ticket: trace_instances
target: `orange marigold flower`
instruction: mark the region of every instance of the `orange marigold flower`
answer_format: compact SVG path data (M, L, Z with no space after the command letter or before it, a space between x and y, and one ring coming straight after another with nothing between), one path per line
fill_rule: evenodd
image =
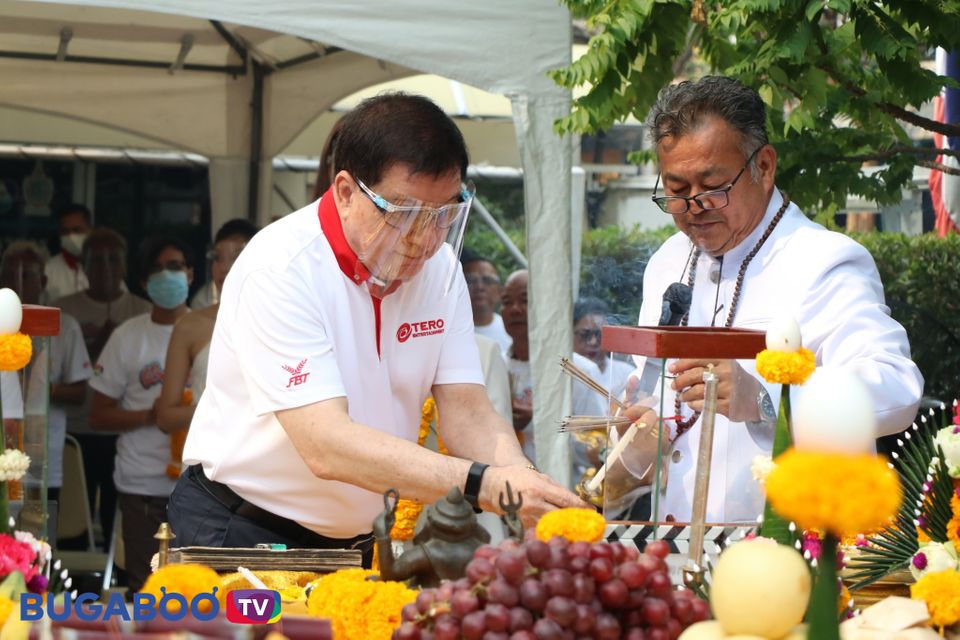
M895 514L901 502L901 489L898 477L882 458L872 455L813 452L790 449L776 459L776 466L766 479L765 487L768 498L775 511L786 519L794 521L802 529L816 529L829 532L840 537L878 529L887 524Z
M536 526L536 535L539 540L546 542L555 537L564 537L570 542L584 541L591 543L598 542L603 536L606 525L604 517L593 509L579 508L564 508L546 513L540 518Z
M415 600L417 593L399 582L367 579L378 576L376 572L359 569L344 569L327 575L314 582L307 604L308 613L314 617L330 618L333 628L333 637L339 640L377 640L390 638L394 629L400 625L402 607Z
M777 351L766 349L757 354L756 361L757 372L768 382L782 384L803 384L815 370L816 366L815 354L808 349L801 347L798 351L794 352Z
M10 334L0 335L0 370L5 371L17 371L23 368L30 360L32 356L32 342L29 336L19 332L15 334Z
M911 598L925 602L933 625L940 627L953 625L960 621L960 573L951 569L923 575L911 588Z
M165 593L177 593L183 595L188 604L192 601L194 597L202 593L211 594L214 588L222 592L222 581L220 575L214 570L208 566L200 564L185 564L173 563L160 568L148 577L140 593L148 593L154 596L158 603L165 594L160 589L165 588ZM197 603L203 613L209 612L212 606L210 602L203 600ZM223 592L216 595L222 600ZM174 601L173 605L180 605Z

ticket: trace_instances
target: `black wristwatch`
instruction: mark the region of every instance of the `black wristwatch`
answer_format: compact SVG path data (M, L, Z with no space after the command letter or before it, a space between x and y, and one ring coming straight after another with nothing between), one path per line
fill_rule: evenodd
M479 505L479 496L483 475L489 465L478 462L473 462L469 469L464 489L464 498L473 508L476 513L483 512Z

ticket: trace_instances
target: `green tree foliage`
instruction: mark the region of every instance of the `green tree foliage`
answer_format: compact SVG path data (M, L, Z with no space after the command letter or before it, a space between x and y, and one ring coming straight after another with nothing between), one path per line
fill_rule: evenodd
M898 200L916 165L934 167L935 149L914 146L904 124L957 137L960 125L945 125L921 116L916 108L936 95L945 84L957 85L920 65L934 48L960 49L960 2L954 0L740 0L712 3L695 0L561 0L576 17L585 18L592 33L587 53L567 68L553 71L554 80L567 88L590 86L589 91L575 101L573 112L555 125L559 132L601 132L630 114L643 121L660 88L690 71L692 59L707 67L692 71L730 75L757 89L768 106L768 127L779 154L778 182L803 209L812 211L832 205L843 207L849 193L885 204ZM861 174L861 165L872 162L885 167L871 176ZM650 161L650 153L634 155L634 162Z

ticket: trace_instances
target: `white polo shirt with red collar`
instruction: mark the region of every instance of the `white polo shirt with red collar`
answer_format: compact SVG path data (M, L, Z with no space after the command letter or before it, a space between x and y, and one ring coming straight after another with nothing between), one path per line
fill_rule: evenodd
M224 285L216 325L211 342L206 387L191 424L183 457L186 464L201 464L207 477L225 484L249 502L331 538L348 538L370 531L374 517L383 509L383 496L344 482L323 480L312 474L274 415L277 411L300 407L336 397L346 397L352 420L405 440L417 441L422 404L437 384L484 383L473 332L471 305L464 278L448 245L427 261L420 273L381 299L372 296L367 287L368 273L345 240L334 198L328 195L266 227L251 240L233 266ZM451 267L456 267L456 278L446 297L443 292Z

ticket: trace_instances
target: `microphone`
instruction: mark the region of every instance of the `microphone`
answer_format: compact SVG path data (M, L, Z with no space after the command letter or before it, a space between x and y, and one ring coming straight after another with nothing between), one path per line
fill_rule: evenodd
M688 313L692 302L692 289L689 285L679 282L674 282L668 287L663 296L662 303L662 309L659 321L659 326L679 326L683 317Z

